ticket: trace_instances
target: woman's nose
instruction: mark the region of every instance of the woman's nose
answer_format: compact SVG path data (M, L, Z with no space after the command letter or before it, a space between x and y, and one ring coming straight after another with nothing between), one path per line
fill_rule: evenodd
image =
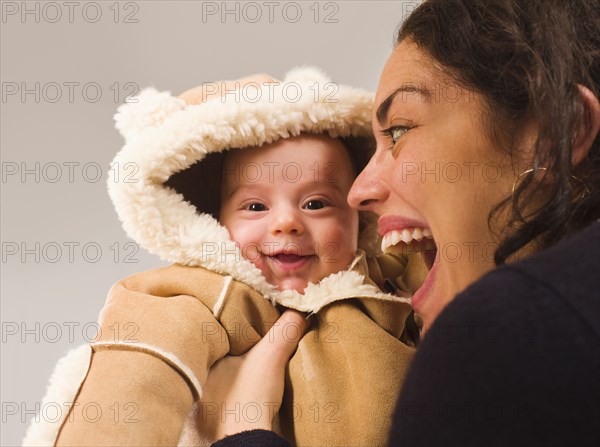
M386 185L386 183L382 181L386 171L377 161L374 155L362 172L355 180L349 192L347 201L352 208L359 210L365 210L377 212L377 207L387 199L389 195L389 190Z

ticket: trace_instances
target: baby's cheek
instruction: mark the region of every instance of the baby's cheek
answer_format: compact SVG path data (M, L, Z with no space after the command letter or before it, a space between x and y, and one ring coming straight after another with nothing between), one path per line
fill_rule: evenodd
M331 253L331 252L335 253L335 256L329 258L335 259L339 261L343 261L347 258L349 253L353 256L356 249L355 250L357 236L351 231L345 231L341 226L329 232L326 236L324 247L327 247L327 252Z
M243 243L237 242L239 248L243 257L247 260L256 265L256 266L260 268L262 267L258 264L262 264L260 253L258 249L258 244L250 242L251 243Z
M258 250L258 243L256 240L250 227L237 224L229 226L228 229L230 237L236 244L240 250L244 258L252 262L256 257Z
M243 247L238 243L243 258L252 263L256 267L260 270L263 275L268 281L272 280L271 276L271 272L263 255L258 250L258 246L254 243L250 243L243 246Z

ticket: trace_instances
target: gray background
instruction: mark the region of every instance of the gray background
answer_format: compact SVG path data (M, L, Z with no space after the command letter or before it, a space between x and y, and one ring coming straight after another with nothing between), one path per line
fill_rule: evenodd
M1 34L1 153L3 177L1 183L1 224L2 258L1 307L2 329L1 357L2 445L18 445L43 395L56 361L70 349L94 336L96 318L111 284L130 273L164 265L158 258L135 248L123 233L104 187L110 162L123 141L113 126L112 115L128 93L148 85L177 94L204 81L231 79L261 71L280 79L294 65L309 64L320 66L337 82L374 90L381 70L393 46L394 31L404 15L415 7L415 1L274 2L272 24L266 2L227 2L227 9L240 11L221 17L222 2L179 1L75 2L72 10L62 2L25 2L28 13L23 16L23 2L2 2ZM202 14L215 7L219 14ZM293 24L298 10L303 15ZM23 168L32 171L23 177Z

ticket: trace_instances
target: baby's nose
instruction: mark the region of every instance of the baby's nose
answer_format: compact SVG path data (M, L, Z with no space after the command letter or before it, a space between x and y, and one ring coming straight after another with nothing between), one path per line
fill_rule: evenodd
M292 211L288 210L283 210L277 213L273 218L272 229L273 234L292 234L299 235L304 232L304 227L302 223L301 219L297 212Z

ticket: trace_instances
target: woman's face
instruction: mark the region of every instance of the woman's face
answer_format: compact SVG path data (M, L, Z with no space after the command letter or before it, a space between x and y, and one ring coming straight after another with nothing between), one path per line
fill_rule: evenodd
M431 61L411 41L404 41L397 46L388 60L381 76L374 107L373 125L377 143L376 153L354 184L349 195L349 203L357 209L374 211L379 217L379 232L388 251L421 251L430 270L423 284L413 297L413 308L422 316L426 330L443 308L459 292L494 266L493 255L497 246L488 227L488 215L493 206L510 193L515 178L509 156L488 137L484 123L484 101L480 94L461 88L435 69Z

